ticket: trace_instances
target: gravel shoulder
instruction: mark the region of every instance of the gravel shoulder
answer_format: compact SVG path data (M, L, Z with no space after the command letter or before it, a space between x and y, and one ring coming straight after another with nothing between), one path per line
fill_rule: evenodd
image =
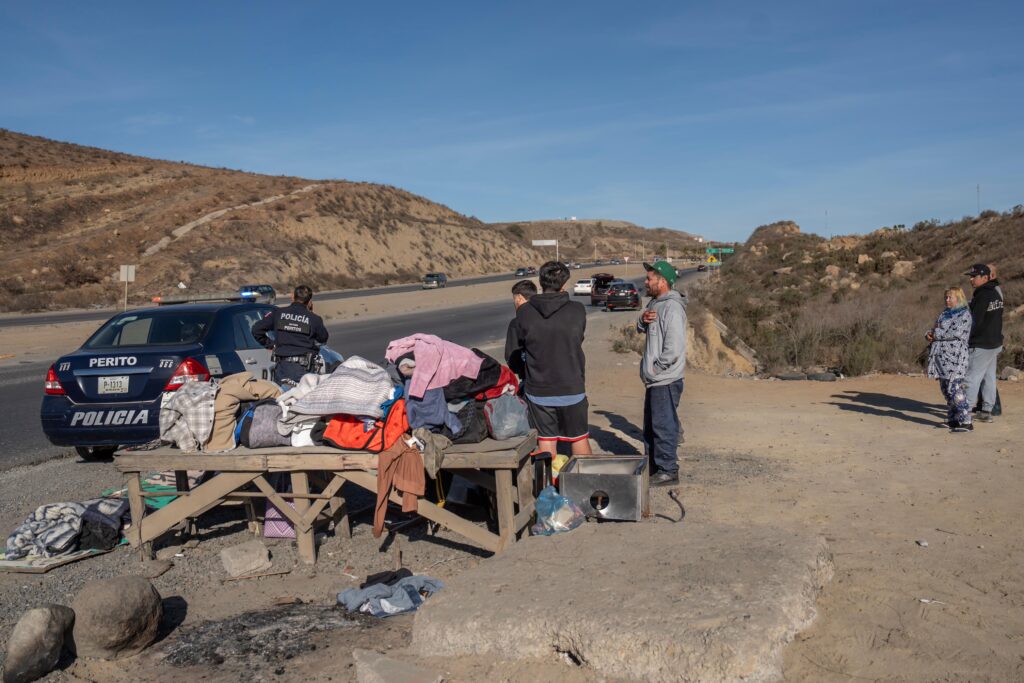
M951 434L941 427L943 406L936 383L921 377L873 376L828 383L732 379L689 372L681 410L686 431L681 491L686 510L685 526L764 524L824 536L833 554L835 576L818 598L818 619L785 649L783 667L785 680L1019 680L1024 677L1024 571L1024 544L1018 532L1024 432L1017 407L1024 404L1024 384L1000 382L1005 414L971 434ZM336 592L355 584L354 577L393 567L397 549L410 569L446 579L489 560L444 530L433 538L422 524L387 548L371 537L366 516L356 520L351 544L328 537L316 569L300 567L290 542L271 542L274 566L293 570L287 575L227 583L217 555L221 548L248 540L240 512L225 511L211 520L196 548L170 543L158 552L175 566L153 582L166 599L174 598L182 631L209 619L225 619L253 609L271 609L274 598L293 595L316 606L330 605ZM639 443L643 397L636 356L609 351L615 329L634 315L616 313L592 321L586 344L592 435L601 451L634 453ZM0 523L9 531L40 503L86 497L121 482L110 465L86 465L67 458L0 473ZM122 549L37 576L0 573L0 647L22 610L48 602L67 603L88 579L143 571L135 553ZM406 659L412 619L398 617L365 627L317 634L318 649L289 659L281 676L355 681L350 650L366 646ZM594 673L555 658L511 661L469 656L433 659L428 663L454 680L591 680ZM239 680L244 669L229 666L176 669L158 660L154 651L109 670L79 662L50 680L182 679ZM660 489L651 496L655 513L678 516L678 509ZM658 618L679 619L669 604ZM588 579L602 580L597 570Z

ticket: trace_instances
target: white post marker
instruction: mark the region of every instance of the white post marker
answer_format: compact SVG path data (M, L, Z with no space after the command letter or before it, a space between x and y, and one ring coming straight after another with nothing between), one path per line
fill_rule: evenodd
M128 284L135 281L135 275L136 265L120 265L119 280L125 283L124 299L123 304L123 310L127 311L128 291Z

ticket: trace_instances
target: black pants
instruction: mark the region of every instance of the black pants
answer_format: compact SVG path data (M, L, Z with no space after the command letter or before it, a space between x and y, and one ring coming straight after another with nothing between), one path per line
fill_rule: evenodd
M297 385L302 376L310 371L303 365L289 361L277 361L274 371L274 380L276 384L293 386Z

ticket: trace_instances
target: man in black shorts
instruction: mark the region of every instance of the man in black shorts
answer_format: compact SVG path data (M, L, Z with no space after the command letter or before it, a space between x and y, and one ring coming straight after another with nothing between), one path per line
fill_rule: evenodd
M586 311L582 304L572 301L562 289L569 278L569 270L564 264L552 261L544 264L538 272L542 293L535 295L518 308L513 331L525 356L525 392L531 422L538 433L538 450L555 454L558 441L570 443L572 455L588 455L592 453L589 441L589 408L585 387L585 357L582 347L586 325Z

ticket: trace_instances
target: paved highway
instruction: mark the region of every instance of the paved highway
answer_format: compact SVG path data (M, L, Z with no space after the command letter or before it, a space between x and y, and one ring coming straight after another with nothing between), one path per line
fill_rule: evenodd
M84 311L32 314L17 316L0 317L0 328L88 321L103 322L119 312L119 309L106 308L88 311ZM315 301L327 301L415 291L422 289L420 282L411 284L397 285L367 289L319 292L315 296ZM514 275L510 273L449 280L447 287L455 288L515 279ZM582 264L582 267L590 267L594 264ZM290 293L287 297L279 295L280 300L290 297Z
M478 304L447 310L433 310L391 317L365 320L348 320L328 325L330 336L329 345L346 356L359 355L375 362L383 362L383 353L389 341L418 332L429 332L466 347L483 347L494 344L503 344L508 322L513 316L512 304L510 300ZM0 414L4 415L3 426L0 430L0 470L42 461L68 453L71 449L52 446L42 433L39 416L43 382L49 363L35 363L0 369ZM603 313L601 309L588 307L589 316L615 315L625 321L631 317L631 313ZM680 285L701 276L693 270L686 270L680 279ZM490 276L501 280L506 276ZM587 300L580 297L574 299L582 302Z

